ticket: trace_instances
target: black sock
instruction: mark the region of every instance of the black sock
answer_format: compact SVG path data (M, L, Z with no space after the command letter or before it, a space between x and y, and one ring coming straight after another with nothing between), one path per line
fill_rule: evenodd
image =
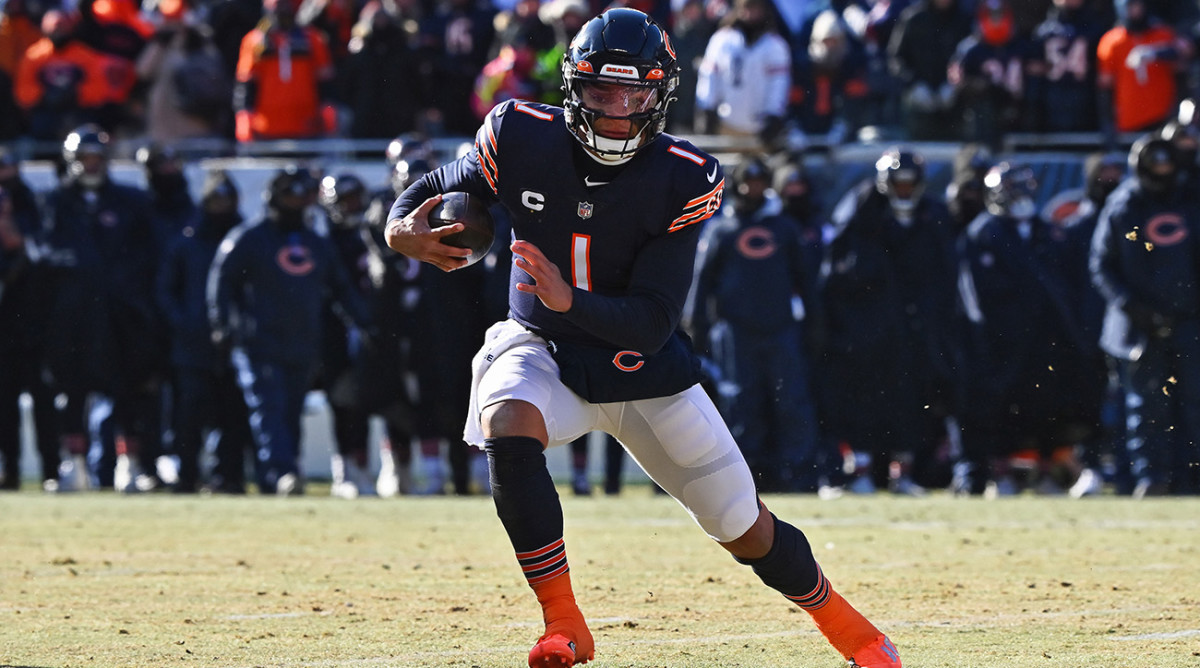
M489 464L491 491L498 515L509 537L527 578L531 583L561 574L566 568L565 552L562 547L563 527L563 515L557 492L548 470L540 441L530 437L499 437L484 440Z
M824 604L829 592L829 586L812 554L811 548L804 534L799 529L771 515L774 521L774 540L768 553L761 558L748 560L735 557L738 562L750 566L765 584L781 593L790 600L805 608L818 608Z

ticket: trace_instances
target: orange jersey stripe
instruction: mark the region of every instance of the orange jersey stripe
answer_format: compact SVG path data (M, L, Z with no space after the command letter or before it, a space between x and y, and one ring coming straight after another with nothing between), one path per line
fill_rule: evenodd
M703 195L696 198L683 205L685 209L690 208L702 202L708 201L715 194L723 190L725 183L723 178L713 189Z
M494 194L498 194L497 186L488 164L490 161L490 156L488 156L480 145L478 141L476 141L477 158L480 166L480 170Z

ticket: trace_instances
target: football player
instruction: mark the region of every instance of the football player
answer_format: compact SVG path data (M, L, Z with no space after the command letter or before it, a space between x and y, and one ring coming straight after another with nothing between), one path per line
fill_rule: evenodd
M679 69L666 33L641 11L617 7L587 22L569 46L562 65L566 97L563 108L511 100L492 109L477 134L475 150L423 177L397 199L386 230L389 247L449 271L463 266L468 251L441 243L442 238L465 228L460 222L430 231L427 215L446 191L465 191L501 205L513 222L510 318L493 326L476 358L465 439L488 453L493 500L521 567L542 608L546 629L528 654L534 668L576 665L594 658L594 642L573 594L563 536L563 512L542 451L596 429L615 435L653 480L686 508L703 530L769 585L809 612L823 634L853 666L899 668L901 663L892 642L839 595L823 575L801 530L776 518L758 499L751 474L727 426L702 388L698 361L679 325L692 274L701 223L719 208L725 183L720 163L688 142L662 133Z

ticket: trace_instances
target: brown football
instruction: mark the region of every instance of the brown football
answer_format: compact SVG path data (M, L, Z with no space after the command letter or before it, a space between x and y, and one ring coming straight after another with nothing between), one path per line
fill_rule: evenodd
M441 201L429 212L428 223L431 229L457 223L464 224L465 230L443 238L442 243L471 250L471 255L466 258L468 265L473 264L487 255L494 240L494 222L485 202L479 198L464 192L449 192L444 194Z

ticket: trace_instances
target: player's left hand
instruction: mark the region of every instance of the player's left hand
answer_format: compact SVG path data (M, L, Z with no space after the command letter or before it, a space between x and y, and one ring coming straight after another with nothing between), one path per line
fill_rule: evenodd
M570 285L564 280L558 267L547 259L543 253L533 244L527 241L517 240L511 246L515 264L533 278L534 284L517 283L515 287L519 291L531 293L537 296L548 309L558 312L567 312L573 303L573 291Z

